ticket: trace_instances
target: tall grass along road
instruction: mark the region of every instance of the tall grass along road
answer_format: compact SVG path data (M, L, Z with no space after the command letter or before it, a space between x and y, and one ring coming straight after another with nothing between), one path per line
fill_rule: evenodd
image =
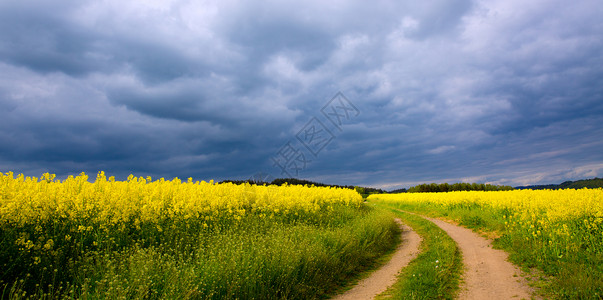
M368 277L359 282L354 288L332 299L335 300L367 300L372 299L377 295L383 292L396 282L396 277L401 270L409 264L412 260L416 258L419 252L419 246L421 242L421 237L409 227L401 223L400 218L395 221L399 224L401 231L401 243L392 257L389 262L374 272Z

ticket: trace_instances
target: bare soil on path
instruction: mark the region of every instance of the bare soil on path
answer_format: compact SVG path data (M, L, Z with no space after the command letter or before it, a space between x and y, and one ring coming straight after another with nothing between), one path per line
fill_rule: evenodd
M502 250L492 249L490 240L480 236L469 229L458 226L436 219L423 217L432 222L442 229L456 242L462 253L465 270L463 277L459 299L530 299L533 291L528 285L520 270L508 261L508 254Z
M418 234L409 227L401 223L401 219L395 219L402 231L401 236L401 244L396 250L389 262L377 270L372 273L369 277L362 280L355 286L346 292L333 298L337 300L355 300L372 299L377 295L383 292L389 287L395 283L399 272L413 260L419 253L419 246L422 239Z

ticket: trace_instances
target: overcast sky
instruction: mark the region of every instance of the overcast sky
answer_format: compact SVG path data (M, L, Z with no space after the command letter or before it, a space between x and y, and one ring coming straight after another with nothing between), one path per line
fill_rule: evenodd
M280 177L295 177L335 184L350 184L394 189L426 182L479 182L514 185L553 183L603 175L603 5L600 0L554 1L495 0L491 1L442 0L430 1L171 1L22 1L0 1L0 171L36 176L48 171L61 177L86 171L93 178L99 170L123 179L128 175L204 180L245 179L259 173Z

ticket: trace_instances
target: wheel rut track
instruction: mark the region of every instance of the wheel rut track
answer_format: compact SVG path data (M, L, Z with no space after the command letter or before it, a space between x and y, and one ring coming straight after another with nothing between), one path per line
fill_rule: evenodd
M463 277L459 299L528 299L532 298L533 291L528 285L520 270L508 261L508 254L501 250L493 249L490 240L480 236L469 229L451 224L441 220L420 216L435 224L446 232L457 244L462 253L465 270Z

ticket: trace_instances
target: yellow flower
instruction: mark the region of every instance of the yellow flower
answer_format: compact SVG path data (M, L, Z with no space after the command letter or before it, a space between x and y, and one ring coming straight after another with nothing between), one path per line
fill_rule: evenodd
M52 239L51 239L47 240L47 241L43 247L47 251L52 249L54 245L54 243Z

